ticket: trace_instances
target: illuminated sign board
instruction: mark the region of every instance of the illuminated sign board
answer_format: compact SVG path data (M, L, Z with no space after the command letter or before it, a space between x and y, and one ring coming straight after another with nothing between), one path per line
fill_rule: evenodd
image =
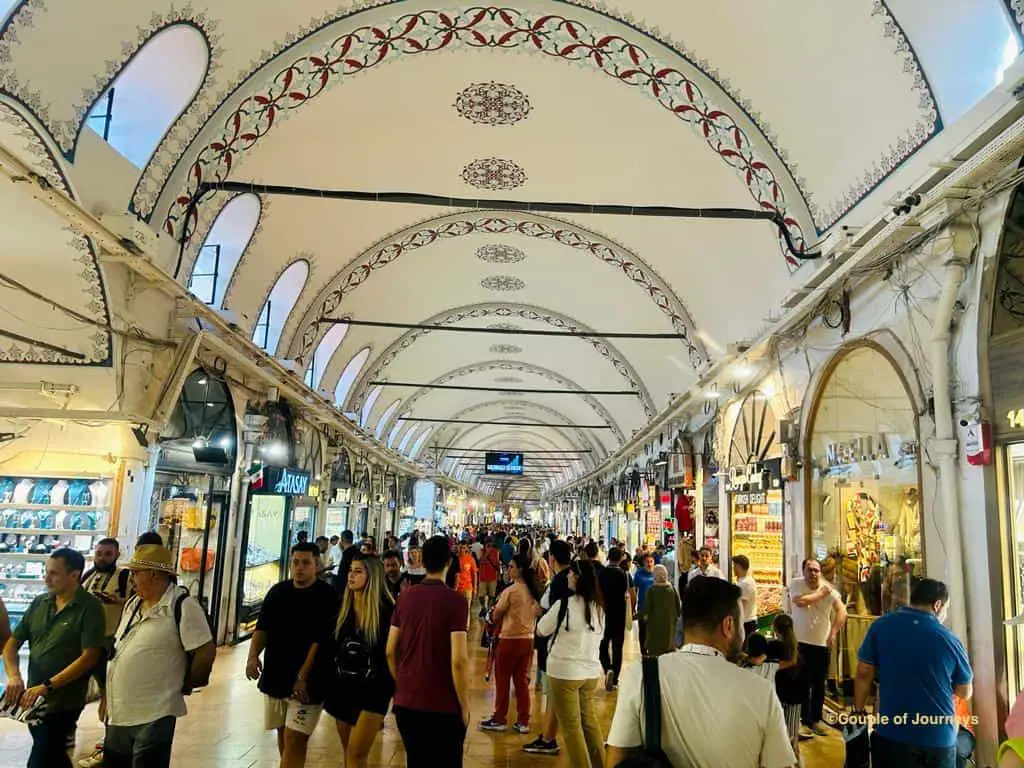
M523 453L511 453L487 452L485 455L485 473L493 475L506 475L521 476L523 473Z

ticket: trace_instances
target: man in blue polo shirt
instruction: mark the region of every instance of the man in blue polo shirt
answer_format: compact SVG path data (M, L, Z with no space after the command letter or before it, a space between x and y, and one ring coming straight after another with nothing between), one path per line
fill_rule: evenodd
M949 594L945 583L931 579L923 579L914 586L909 605L876 620L871 626L859 650L855 687L855 712L863 712L875 677L879 678L879 694L876 709L877 724L872 740L872 768L956 768L956 728L953 694L967 700L972 695L972 671L966 651L957 637L942 624L948 608Z

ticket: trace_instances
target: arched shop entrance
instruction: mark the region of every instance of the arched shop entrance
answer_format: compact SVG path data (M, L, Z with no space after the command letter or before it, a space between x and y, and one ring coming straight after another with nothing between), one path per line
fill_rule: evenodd
M910 387L889 353L878 344L865 340L846 347L828 363L812 403L804 444L807 521L806 554L821 561L823 575L841 593L848 612L847 624L839 635L832 655L828 689L833 702L845 708L851 706L858 649L873 619L908 603L911 577L924 575L918 420Z
M212 621L215 637L218 626L225 567L221 556L227 546L232 477L236 466L237 444L237 425L230 392L225 381L213 373L200 368L188 376L167 428L159 437L159 452L150 503L149 521L144 530L156 530L174 554L179 584L188 588L203 606Z
M768 398L762 391L754 391L745 398L741 406L733 429L728 458L727 490L729 497L728 555L719 566L727 578L731 578L731 557L745 555L750 560L750 574L757 584L757 614L764 623L769 624L773 616L781 611L786 587L784 533L784 495L781 468L782 458L781 427Z
M352 466L349 454L345 448L341 448L338 456L331 468L330 487L330 500L327 506L324 533L327 537L340 536L342 532L348 529L352 529L349 519L349 512L354 494L352 479Z
M1009 207L1001 244L988 346L988 351L993 418L992 429L995 446L1002 558L1003 620L1008 619L1024 613L1024 367L1020 364L1024 356L1024 190L1018 188ZM1005 643L1007 701L1012 703L1024 686L1024 625L1002 626Z

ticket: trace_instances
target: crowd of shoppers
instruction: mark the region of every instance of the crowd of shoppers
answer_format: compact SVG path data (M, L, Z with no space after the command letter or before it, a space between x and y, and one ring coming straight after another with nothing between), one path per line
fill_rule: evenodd
M353 532L296 543L290 550L289 577L267 593L249 646L245 672L264 696L264 726L277 734L282 768L304 767L309 741L325 711L334 721L346 767L366 766L385 717L393 710L409 766L461 766L470 714L468 636L478 607L482 630L494 635L494 710L478 727L487 732L531 733L530 675L536 651L536 680L547 704L526 751L544 756L564 752L571 766L610 768L638 753L645 744L646 675L658 676L662 750L671 764L787 768L800 765L800 740L829 733L821 719L831 650L847 616L841 597L822 577L820 563L810 558L789 587L785 612L758 623L757 592L746 556L731 559L733 584L725 579L706 549L694 551L688 571L663 550L638 549L632 557L620 545L532 530L533 537L501 530L401 541L389 536L383 554L365 534L357 547ZM101 750L82 764L150 768L169 767L176 720L185 714L185 694L208 682L216 652L201 605L176 585L172 554L154 534L143 534L126 569L118 566L119 546L113 539L101 540L89 572L80 553L58 549L47 562L47 592L34 601L12 634L0 602L0 638L8 679L3 706L32 711L30 768L68 767L68 747L93 677L99 689L106 734ZM971 693L972 671L961 642L943 624L950 597L943 583L923 578L914 582L909 605L874 621L859 647L854 713L874 720L871 747L873 768L958 765L959 718ZM601 686L619 695L606 741L597 714ZM644 662L622 671L623 646L634 621ZM1002 752L1008 766L1024 752L1023 726ZM17 652L26 641L30 647L28 681L22 681ZM901 723L895 715L915 712L917 723Z

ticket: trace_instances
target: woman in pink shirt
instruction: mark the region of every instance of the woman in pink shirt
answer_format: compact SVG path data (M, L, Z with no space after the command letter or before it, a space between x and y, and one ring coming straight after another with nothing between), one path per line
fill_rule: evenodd
M530 704L529 673L533 652L534 632L540 597L537 593L534 572L527 557L517 553L508 564L508 574L513 583L501 593L493 614L495 623L500 625L499 639L495 655L496 697L494 715L480 723L481 730L500 732L505 731L510 699L510 683L514 684L517 707L517 721L512 728L522 734L529 733Z

